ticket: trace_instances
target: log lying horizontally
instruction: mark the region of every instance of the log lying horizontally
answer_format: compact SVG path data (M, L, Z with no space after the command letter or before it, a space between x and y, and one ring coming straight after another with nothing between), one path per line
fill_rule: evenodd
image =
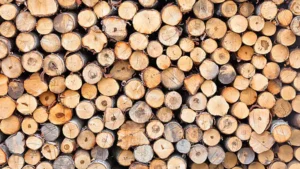
M184 169L300 169L300 54L300 0L269 0L263 1L233 0L28 0L0 0L0 168L7 169Z

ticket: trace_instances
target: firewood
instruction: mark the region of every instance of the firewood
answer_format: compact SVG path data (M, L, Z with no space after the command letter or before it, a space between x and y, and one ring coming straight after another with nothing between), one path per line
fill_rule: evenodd
M176 44L177 43L182 32L182 31L177 28L177 27L169 25L164 25L166 26L161 27L159 31L158 38L161 43L166 46L171 46Z
M210 162L211 163L217 165L224 161L225 157L225 153L222 147L221 147L217 145L218 146L208 147L208 159Z
M129 44L123 41L120 41L115 44L114 52L117 58L121 60L126 60L131 56L132 52L132 50Z
M86 167L90 164L91 160L90 156L88 151L83 150L80 150L76 151L74 160L75 166L75 167L80 169L83 168L88 168Z
M271 128L271 132L276 142L281 143L287 141L291 137L292 133L291 128L285 121L281 120L274 120L272 123Z
M32 114L32 115L34 119L37 123L45 123L48 119L49 113L48 115L48 110L45 108L47 107L41 106L37 108Z
M33 16L32 16L30 12L21 12L17 15L16 20L16 28L21 32L28 32L32 31L35 27L36 23L36 18Z
M87 34L82 38L82 46L93 52L99 53L106 45L108 41L107 38L103 32L96 26L92 26L89 30Z
M299 36L300 35L300 31L298 27L296 25L300 23L300 17L297 16L293 18L290 24L290 27L293 32L296 36Z
M296 36L295 35L291 30L287 29L280 29L277 34L276 37L277 42L281 44L286 46L290 46L294 44L296 40Z
M279 11L276 18L277 18L277 20L281 26L286 27L292 22L293 16L292 12L290 10L286 9L286 10Z
M125 20L122 19L118 17L107 17L103 19L101 23L103 27L103 31L105 32L107 36L115 40L115 41L119 41L124 40L127 35L126 23Z
M150 107L154 108L158 108L162 106L164 102L164 96L165 98L164 94L161 89L157 88L155 88L150 90L146 93L145 98L146 102Z
M102 66L107 67L111 66L114 63L115 59L115 55L112 49L111 49L106 48L102 50L97 56L98 63Z
M82 75L85 82L89 84L95 84L100 81L103 75L101 70L99 66L95 63L89 63L89 64L85 66L82 72Z
M193 40L190 38L181 38L179 41L179 45L183 52L190 52L195 48L195 44Z
M246 1L246 2L241 3L239 9L238 13L244 16L244 17L248 17L253 14L253 13L255 9L254 5L251 3Z

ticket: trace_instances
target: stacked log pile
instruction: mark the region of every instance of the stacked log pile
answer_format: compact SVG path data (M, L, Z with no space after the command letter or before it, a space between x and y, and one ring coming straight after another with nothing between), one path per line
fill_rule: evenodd
M0 168L7 169L187 169L300 169L300 48L300 0L260 0L254 1L238 0L61 0L0 0Z

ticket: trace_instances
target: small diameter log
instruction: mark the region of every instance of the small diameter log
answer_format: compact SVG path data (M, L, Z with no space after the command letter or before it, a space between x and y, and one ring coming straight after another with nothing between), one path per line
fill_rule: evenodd
M225 49L221 47L222 48L217 48L211 55L211 59L216 63L219 65L223 65L229 62L230 58L230 56L229 52Z
M189 123L193 123L195 120L197 113L193 110L189 108L185 105L182 105L182 107L180 113L180 119L184 122Z
M60 133L61 132L59 127L51 123L46 123L42 125L41 130L41 134L46 141L54 141L59 137Z
M97 16L96 15L93 11L93 10L88 9L85 9L81 10L78 14L78 23L81 27L86 28L88 28L96 24L97 20Z
M204 78L198 74L192 74L192 75L185 77L184 82L184 86L188 92L192 95L195 95L199 89L201 84L204 82Z
M118 99L116 105L117 103L117 107L121 109L121 111L122 111L124 112L129 110L129 108L131 108L133 104L132 100L128 97L124 95L121 95Z
M23 167L25 162L23 156L18 154L13 154L9 157L8 162L8 166L11 168L17 169L21 169Z
M20 154L24 153L25 149L25 137L23 133L21 132L17 132L17 133L10 136L5 140L5 144L7 147L10 153L15 154Z
M170 58L166 55L160 55L156 60L156 64L159 69L164 70L170 67L171 63L171 62Z
M146 132L148 137L155 140L156 139L157 139L163 135L164 129L164 125L158 120L153 120L149 122L146 127Z
M48 109L47 111L46 107L41 106L39 107L34 111L32 115L34 120L38 123L45 123L48 119L49 114L48 113Z
M281 161L286 162L286 163L291 161L292 160L294 155L293 148L289 145L283 145L281 146L280 146L278 151L277 154L277 155Z
M36 51L33 51L26 53L22 56L21 61L23 68L27 71L33 73L33 72L37 72L42 68L43 62L43 56L40 52Z
M91 154L92 159L101 160L106 160L108 158L109 154L109 153L108 149L104 149L99 147L100 146L95 146L91 151L90 155Z
M123 124L118 132L118 141L117 145L123 149L127 151L130 147L135 146L149 144L149 141L145 134L145 128L144 124L139 124L132 121L128 121L124 124Z
M174 26L166 25L162 27L161 27L159 31L158 38L161 43L166 46L171 46L176 44L177 43L182 32L182 30L180 30L176 27Z
M167 167L166 162L162 160L158 159L155 159L151 161L149 167L149 169L154 169L158 167L165 168Z
M229 135L235 132L238 126L238 122L237 122L236 118L232 117L234 116L228 115L224 115L226 116L222 116L217 122L217 126L221 133L228 135Z
M201 20L196 18L192 18L186 21L186 28L185 28L187 33L190 35L195 36L200 36L204 33L205 29L205 23Z
M300 34L300 30L298 26L297 26L300 22L300 17L299 16L295 16L292 20L290 26L291 29L296 36L299 36Z
M254 50L253 48L249 46L243 45L243 47L242 45L238 51L237 56L238 54L238 59L241 60L245 61L249 61L251 60L253 55L254 55ZM247 64L246 62L245 64Z
M248 24L249 24L248 28L253 31L257 32L262 30L264 28L265 24L264 18L260 16L259 16L254 15L250 16L246 19L248 19Z
M129 37L129 45L130 45L132 49L137 50L142 50L146 49L146 48L148 44L149 43L148 38L147 36L138 32L136 32L132 33Z
M56 52L60 50L61 48L61 40L59 36L53 33L51 33L46 35L45 35L41 38L40 43L43 50L50 53L52 52Z
M112 49L104 48L106 49L103 49L99 54L98 52L97 59L99 64L104 67L108 67L112 65L114 63L115 59L115 55Z
M203 112L203 113L198 114L196 118L196 123L200 128L200 129L205 131L209 129L213 126L214 120L213 116L212 116L208 113L207 112Z
M62 105L68 108L74 109L72 108L74 108L79 104L80 100L80 94L76 91L71 90L68 90L64 91L61 95L60 93L59 98L60 100Z
M249 164L253 162L255 157L255 154L251 148L242 148L241 150L240 148L240 152L239 150L237 156L239 160L242 164Z
M173 144L169 141L165 139L159 139L155 141L153 145L153 150L158 157L162 159L166 159L167 158L174 152L174 148Z
M91 161L91 159L88 151L83 150L79 150L77 151L76 151L74 159L75 167L79 169L82 169L87 168Z
M63 58L63 56L58 54L49 54L51 55L47 55L44 59L43 69L46 74L50 76L55 76L63 74L66 70L65 65Z
M212 17L214 13L214 5L211 1L207 0L200 0L196 2L193 7L193 11L196 17L202 20L206 20ZM205 6L205 8L202 7Z
M182 18L182 14L178 6L176 5L169 4L167 5L162 9L161 13L162 21L167 24L170 25L174 26L178 24L181 20Z
M273 161L274 157L274 152L272 150L268 150L262 153L258 154L258 161L264 165L268 165Z
M79 103L78 104L75 109L77 116L81 119L89 119L95 114L96 108L93 102L92 102L88 100L83 100Z
M43 156L44 157L49 160L55 160L58 156L60 152L59 145L57 142L46 142L41 149L41 152Z
M112 8L112 5L105 1L99 1L98 3L94 5L93 10L94 12L97 16L97 18L105 18L103 17L108 16L114 13L115 11L116 10Z
M274 23L269 21L270 22L265 22L265 24L262 30L261 31L263 35L267 36L271 36L275 34L276 32L277 27L276 26Z
M48 90L48 86L41 78L40 74L36 73L35 73L33 74L32 74L29 78L24 81L24 88L26 91L28 93L34 96L38 96L47 91Z
M151 9L146 9L135 13L137 14L133 17L133 21L132 21L134 29L139 32L145 34L151 34L156 31L161 27L162 22L161 15L157 10Z
M293 15L291 11L287 9L281 11L279 11L276 18L280 26L285 27L289 26L293 19ZM293 29L292 30L294 33Z
M244 16L244 17L248 17L253 14L255 8L253 4L249 2L245 1L247 2L244 2L240 4L238 13Z
M251 31L249 31L245 32L242 36L242 41L245 45L252 46L254 45L257 39L257 36L255 32Z
M58 6L57 1L53 0L46 0L42 2L39 3L34 0L29 0L27 3L28 8L30 12L33 16L41 17L45 16L49 16L54 15L57 11L58 10Z
M287 29L280 29L277 33L276 37L276 41L281 44L286 46L290 46L294 44L296 41L296 37L295 35L291 30Z
M36 169L53 169L52 163L48 161L43 161L39 163L36 167Z
M1 63L1 67L3 74L9 78L17 78L22 74L23 70L23 68L20 59L17 55L12 55L12 54L3 59Z
M185 154L189 153L191 148L191 144L188 140L184 139L182 139L176 143L176 150L180 153Z
M215 39L220 39L224 37L226 33L227 29L226 23L221 20L217 18L213 18L209 19L206 23L205 27L205 31L210 38Z
M121 41L125 39L127 35L126 22L126 21L118 17L106 17L101 21L102 27L102 29L109 38L111 38L116 41Z
M138 7L136 3L131 1L128 2L124 1L126 2L122 2L118 8L118 14L121 18L126 20L130 20L134 17L138 10Z
M199 67L200 72L201 76L203 76L206 80L210 80L215 78L218 74L219 72L219 68L217 64L211 60L207 59L203 61Z
M27 150L25 154L24 155L24 160L27 164L31 165L35 165L39 163L41 159L41 155L40 151L34 150L29 150L31 149ZM22 168L24 169L24 167Z
M89 83L84 83L82 86L81 90L81 94L83 98L91 100L89 99L95 99L97 95L97 87L95 85L87 84Z
M229 31L227 31L227 32L223 38L222 37L221 43L222 47L223 47L227 50L231 52L235 52L238 51L242 44L242 39L240 35L236 33Z
M16 28L21 32L29 32L33 30L35 28L36 24L36 18L33 16L32 16L30 12L23 11L21 12L20 12L16 18Z
M192 124L188 125L184 128L185 135L185 138L192 143L197 143L202 139L203 133L200 128L196 125Z
M173 92L168 92L165 96L164 105L165 103L166 107L170 108L172 110L176 110L180 108L182 103L182 99L181 95L177 92L175 91L171 91Z
M271 131L271 132L276 142L281 143L285 142L290 139L291 135L292 135L292 131L290 126L285 121L281 120L274 120L273 122L272 120Z
M0 34L5 37L7 38L11 38L15 36L16 36L17 32L17 31L16 27L14 23L10 21L4 21L0 26Z
M5 96L0 98L0 109L1 113L0 118L1 120L9 118L14 112L16 108L16 104L13 99L8 96Z
M131 57L132 51L132 50L130 46L127 42L122 41L118 41L118 43L117 41L114 48L114 52L117 58L121 60L125 60L129 59L130 55ZM148 54L150 55L149 51ZM148 45L149 47L149 44Z
M222 161L222 165L225 167L223 168L234 168L235 165L236 167L238 160L236 154L231 152L226 152L225 154L225 158L223 162Z
M72 139L76 138L79 135L81 128L82 130L83 122L77 118L73 118L73 119L63 125L62 130L63 135L68 138Z
M227 102L226 101L223 96L215 96L211 98L210 98L207 104L207 106L208 112L215 116L225 116L223 115L227 114L228 110L229 110L229 106ZM219 106L216 106L217 105Z
M148 104L147 103L142 101L137 101L139 102L136 102L130 110L129 113L130 118L135 122L140 123L144 123L148 121L149 121L149 120L152 116L152 111Z
M187 164L186 160L182 157L177 155L174 155L168 159L167 164L167 168L172 169L183 167L181 168L187 168Z
M39 135L33 135L28 137L27 137L26 141L25 144L26 142L26 147L30 148L28 149L36 150L40 149L44 143L44 139Z
M172 122L168 122L170 123L165 124L164 134L164 138L169 141L173 143L176 142L177 142L183 138L184 134L183 128L182 128L180 124L174 121Z
M271 119L270 118L270 111L267 109L254 109L250 112L249 117L249 124L256 133L261 134L265 131L269 124Z
M135 70L130 66L132 65L128 63L130 62L124 61L116 61L113 66L111 70L110 71L111 76L115 79L118 80L122 81L126 81L132 78L132 77L135 72ZM143 65L144 68L148 67L146 65L146 67ZM141 52L139 52L140 54L141 54ZM138 56L137 57L138 59Z
M232 87L227 87L223 89L221 93L221 94L228 103L232 103L232 104L237 102L240 96L240 93L236 88ZM215 90L216 92L216 89Z
M61 141L60 150L64 153L72 153L76 148L76 141L72 139L64 138L62 142Z
M96 169L100 168L103 169L101 168L106 169L111 169L111 168L110 164L106 161L100 160L95 160L92 162L91 163L88 167L87 169Z
M222 147L218 146L214 146L212 147L208 147L208 159L210 162L211 163L217 165L224 161L225 157L225 153Z
M54 27L55 30L60 33L65 33L73 31L76 27L77 25L77 15L73 13L67 12L63 13L62 13L56 16L53 21Z
M53 163L53 168L58 169L63 169L67 168L71 169L75 169L74 161L71 156L65 155L61 155L57 157Z
M37 99L35 97L31 95L26 93L27 94L24 94L20 97L18 98L16 104L17 102L17 109L21 114L26 115L31 115L33 112L37 107Z
M82 130L78 136L76 140L77 143L79 147L85 150L90 150L95 146L96 142L96 136L89 130Z
M31 33L21 33L17 35L16 40L16 45L20 51L24 52L28 52L34 49L36 49L39 44L39 40L37 35L33 33L29 32Z
M54 24L52 19L48 18L41 18L37 21L36 25L36 29L39 34L44 35L48 34L52 32L54 28Z
M97 53L101 52L101 51L106 45L108 41L106 35L96 26L92 26L89 30L87 34L82 38L82 46L93 52Z
M170 59L170 60L174 61L179 59L182 55L182 48L181 50L180 46L176 45L172 45L168 47L167 46L166 54Z
M135 160L135 158L133 152L130 150L123 150L119 148L115 151L116 156L115 154L115 157L118 163L122 166L130 166Z
M271 20L275 18L277 14L278 10L278 9L275 3L271 1L267 2L264 2L260 4L256 10L256 13L261 16L265 19L267 20Z
M232 152L236 152L242 148L242 142L238 137L234 136L232 137L228 137L225 141L225 146L228 151ZM226 156L225 157L226 159Z
M85 82L92 85L95 84L100 81L103 75L103 74L99 66L95 63L90 63L84 67L82 74L83 78Z
M62 34L61 39L61 44L64 49L70 52L74 52L78 51L81 47L82 46L81 35L79 33L73 32L67 32L69 33Z
M201 163L205 162L208 157L208 152L207 148L203 145L200 144L196 144L192 146L190 151L188 155L189 157L193 162L197 164L201 164Z
M95 116L91 118L88 121L87 126L89 129L90 130L94 133L98 133L102 131L104 128L104 122L102 118L98 116Z
M106 96L101 95L103 96L98 96L95 101L95 105L97 109L97 110L104 111L107 109L105 108L112 108L114 106L115 102L113 98Z
M115 130L119 128L125 121L125 117L122 111L118 108L107 108L104 113L104 118L103 118L105 125L105 127L111 130Z
M173 111L167 107L163 107L161 108L156 112L156 116L161 122L166 123L171 121L173 117Z
M120 87L116 80L112 78L100 78L102 79L98 82L97 87L99 91L102 95L109 96L115 96L118 92L120 88Z
M150 162L150 161L153 157L154 153L153 155L153 150L151 146L149 145L141 145L143 146L139 146L134 149L134 156L137 161L144 163Z
M22 130L25 134L30 135L35 134L38 129L38 124L33 118L29 117L25 117L22 122L21 125Z
M55 105L50 109L49 114L49 121L54 124L59 125L65 124L67 122L72 119L72 111L71 109L64 106L60 103L59 103Z
M256 132L252 132L250 139L249 144L252 148L254 152L258 153L262 153L268 150L272 147L275 142L275 141L271 134L267 131L266 131L261 134L257 134Z
M196 47L190 52L190 56L192 60L194 65L198 65L204 60L206 56L206 52L201 48L200 47Z
M19 12L19 9L17 5L10 3L5 4L1 5L0 10L0 15L2 19L3 17L3 19L8 21L11 20L15 19Z
M146 102L150 107L154 108L158 108L162 106L164 102L164 96L165 98L164 94L161 89L157 88L155 88L150 90L146 93L145 98Z

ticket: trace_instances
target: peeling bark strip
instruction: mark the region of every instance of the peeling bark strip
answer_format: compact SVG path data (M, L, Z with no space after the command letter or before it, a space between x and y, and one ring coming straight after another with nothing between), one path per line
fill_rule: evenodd
M300 169L300 51L300 0L271 0L265 1L233 0L0 0L0 168L7 169L185 169Z

